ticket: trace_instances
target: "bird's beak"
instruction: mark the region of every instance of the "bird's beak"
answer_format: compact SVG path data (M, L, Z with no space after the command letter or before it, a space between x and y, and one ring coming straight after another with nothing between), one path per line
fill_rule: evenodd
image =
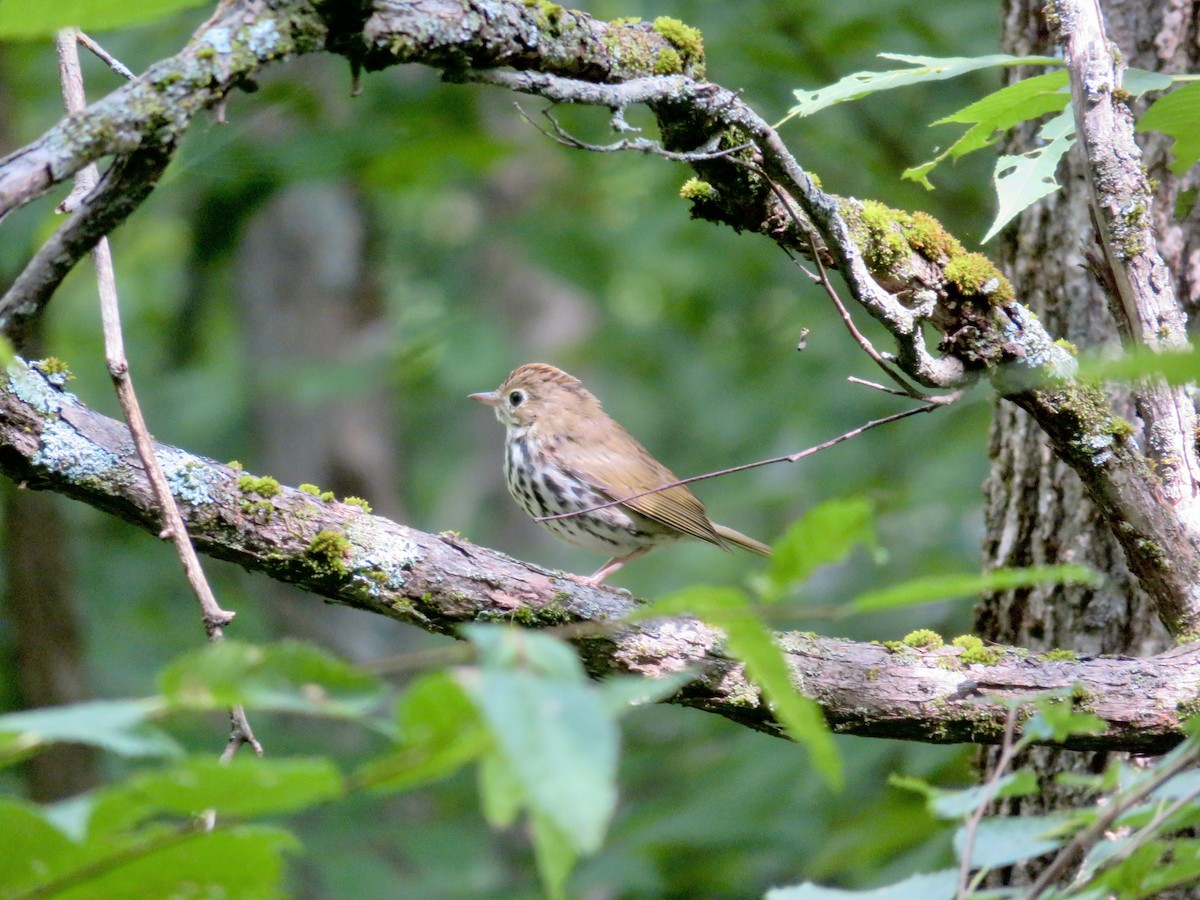
M468 395L469 399L472 399L489 406L496 407L500 404L501 400L498 391L476 393Z

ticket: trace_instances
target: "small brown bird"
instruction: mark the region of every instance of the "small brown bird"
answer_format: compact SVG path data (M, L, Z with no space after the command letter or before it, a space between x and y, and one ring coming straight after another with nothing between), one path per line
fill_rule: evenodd
M540 523L567 542L588 549L611 554L612 558L590 577L578 579L593 585L658 545L684 537L695 537L727 550L730 543L766 557L771 551L767 546L732 529L711 522L702 503L683 485L638 497L632 496L679 480L603 410L598 400L574 377L548 364L526 364L512 372L496 391L473 394L469 397L492 407L507 431L504 470L510 494L529 515L536 518L587 509L619 499L618 505Z

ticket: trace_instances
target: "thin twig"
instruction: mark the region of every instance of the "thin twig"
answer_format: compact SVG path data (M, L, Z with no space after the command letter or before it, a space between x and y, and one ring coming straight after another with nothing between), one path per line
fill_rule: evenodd
M101 60L120 76L131 81L136 79L135 74L109 53L93 39L82 31L76 31L76 37L77 41Z
M853 376L847 376L848 382L864 386L886 393L896 396L909 397L910 395L903 391L894 389L883 385Z
M696 482L783 462L795 462L857 436L873 428L911 416L940 408L946 404L929 403L925 405L873 420L834 438L797 453L757 461L674 481L624 497L582 509L548 516L534 517L534 522L547 522L586 514L630 502L639 498Z
M152 488L164 525L162 535L173 541L190 585L200 605L204 627L210 642L223 640L223 628L235 615L220 608L206 579L158 459L134 389L124 348L111 248L106 237L100 237L93 251L99 292L107 364L138 454ZM78 52L78 30L64 28L56 38L64 100L69 114L83 109L86 105ZM223 758L231 757L238 747L248 743L259 756L263 749L253 735L242 708L238 706L231 709L232 730ZM99 180L96 167L92 164L78 172L76 190L87 194Z
M1182 753L1168 764L1160 766L1154 776L1120 799L1107 805L1090 825L1076 834L1075 838L1061 850L1042 872L1026 894L1024 900L1037 900L1075 858L1084 853L1085 849L1099 839L1117 819L1139 803L1177 774L1195 763L1200 748L1193 747L1191 751Z
M1011 764L1017 750L1015 735L1018 707L1014 705L1009 708L1005 723L1004 734L1000 754L978 802L964 828L964 838L958 877L956 900L964 900L968 895L971 885L971 863L977 831L987 808L995 798L1001 780Z

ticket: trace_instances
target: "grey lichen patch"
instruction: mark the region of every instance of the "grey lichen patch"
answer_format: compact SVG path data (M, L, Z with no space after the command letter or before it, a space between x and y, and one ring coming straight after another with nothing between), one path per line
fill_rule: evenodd
M1012 360L1007 367L1006 381L1015 381L1015 369L1037 372L1039 378L1072 379L1078 372L1078 361L1068 348L1053 340L1032 311L1018 303L1014 303L996 316L1003 341L1012 346L1021 348L1019 357Z
M54 420L46 424L41 433L39 448L33 459L33 463L63 476L72 483L98 486L123 483L127 476L117 456L90 441L65 422Z
M198 506L213 502L212 487L217 480L211 464L175 448L159 448L159 461L173 496L181 502L194 506Z
M420 550L417 544L374 518L367 516L357 516L348 523L346 534L351 546L346 563L354 584L373 597L380 597L386 592L399 592L405 587L407 572L420 560Z
M46 414L57 413L65 402L75 403L76 399L73 394L60 390L49 381L49 377L37 371L20 359L16 359L7 368L10 391L20 400L39 412Z

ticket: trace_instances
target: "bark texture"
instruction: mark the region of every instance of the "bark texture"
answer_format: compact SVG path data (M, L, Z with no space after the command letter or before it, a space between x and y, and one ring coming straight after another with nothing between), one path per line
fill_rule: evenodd
M997 593L984 598L977 611L978 632L988 639L1038 649L1061 647L1087 654L1151 655L1171 642L1101 513L1074 472L1052 452L1044 431L1022 410L1002 399L997 405L991 436L992 471L986 483L984 562L989 567L1082 562L1107 576L1101 586L1047 586ZM1119 348L1120 332L1102 286L1087 268L1087 256L1099 254L1097 232L1090 213L1084 153L1078 145L1061 163L1058 179L1063 189L1026 211L1004 237L1000 257L1020 299L1035 311L1051 332L1087 349ZM1107 0L1103 5L1108 35L1132 67L1171 72L1194 70L1197 64L1195 5ZM1197 308L1198 285L1195 268L1200 236L1195 214L1181 221L1174 218L1175 199L1183 186L1169 171L1163 138L1140 139L1147 171L1157 181L1152 216L1160 253L1172 274L1180 298L1193 317ZM1055 784L1054 775L1063 771L1101 771L1107 763L1107 753L1082 753L1039 747L1024 762L1039 771L1043 790L1039 795L1010 802L1005 808L1013 814L1043 812L1085 800L1078 791ZM1043 4L1034 0L1009 0L1004 10L1004 51L1016 54L1055 54L1057 47L1043 19ZM1134 400L1128 393L1109 390L1116 411L1141 428ZM1027 885L1038 872L1036 865L1003 873L994 884ZM1033 146L1035 128L1027 127L1014 134L1005 152L1020 152Z

